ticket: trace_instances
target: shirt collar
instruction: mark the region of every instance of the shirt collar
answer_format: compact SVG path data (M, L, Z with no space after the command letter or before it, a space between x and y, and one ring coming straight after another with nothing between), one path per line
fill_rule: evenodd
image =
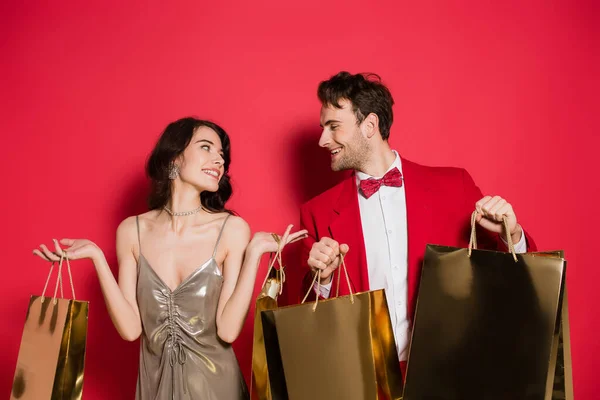
M396 156L394 161L391 165L387 170L386 173L393 169L394 168L398 168L399 171L402 172L401 158L400 158L398 153L394 150L392 150L395 155ZM361 181L366 179L373 178L379 179L382 177L373 177L365 173L358 171L356 171L356 177L357 187L360 182Z

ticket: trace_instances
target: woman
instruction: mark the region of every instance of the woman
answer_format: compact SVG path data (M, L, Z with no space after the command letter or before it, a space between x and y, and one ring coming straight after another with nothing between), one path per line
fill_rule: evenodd
M260 259L264 253L277 251L276 235L260 232L251 237L250 228L244 220L224 207L233 192L227 174L230 162L230 144L228 136L222 128L211 122L187 117L170 124L159 139L147 163L147 172L153 183L149 200L150 212L125 219L117 229L118 284L113 276L101 249L92 242L84 239L54 241L55 253L42 244L34 253L45 260L57 262L62 251L70 259L88 258L93 261L111 319L122 338L132 341L142 336L136 399L248 399L247 389L230 343L240 334L250 303ZM279 242L283 245L305 238L306 230L290 234L291 224ZM60 245L68 246L64 251Z

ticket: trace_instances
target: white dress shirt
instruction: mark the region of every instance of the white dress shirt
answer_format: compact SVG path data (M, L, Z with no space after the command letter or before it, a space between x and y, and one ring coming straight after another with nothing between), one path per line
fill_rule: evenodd
M359 189L359 204L367 261L370 290L385 289L386 296L400 362L407 360L411 329L408 318L407 302L408 296L407 278L408 264L407 217L405 191L405 184L400 187L391 187L382 185L378 191L367 199ZM526 252L525 234L521 239L515 246L515 252L520 253ZM326 298L330 297L331 283L320 286L320 295ZM401 160L398 153L394 151L396 158L388 170L395 168L402 172ZM360 181L372 177L357 170L356 176L358 189Z

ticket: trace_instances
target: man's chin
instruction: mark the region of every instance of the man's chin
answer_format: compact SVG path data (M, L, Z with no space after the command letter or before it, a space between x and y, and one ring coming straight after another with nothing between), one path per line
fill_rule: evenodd
M342 163L337 162L335 163L332 162L331 165L331 170L334 172L338 172L350 169L352 169Z

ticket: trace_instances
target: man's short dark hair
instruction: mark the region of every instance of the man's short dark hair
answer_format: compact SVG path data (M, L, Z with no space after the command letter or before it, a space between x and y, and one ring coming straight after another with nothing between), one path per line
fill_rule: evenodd
M353 75L346 71L342 71L329 79L320 83L318 89L318 97L322 104L326 106L333 106L340 109L340 100L347 100L351 102L353 111L359 124L371 113L377 114L379 120L379 129L384 140L388 139L393 121L393 114L392 107L394 102L390 92L386 86L382 84L381 79L378 75L371 73L362 73Z

